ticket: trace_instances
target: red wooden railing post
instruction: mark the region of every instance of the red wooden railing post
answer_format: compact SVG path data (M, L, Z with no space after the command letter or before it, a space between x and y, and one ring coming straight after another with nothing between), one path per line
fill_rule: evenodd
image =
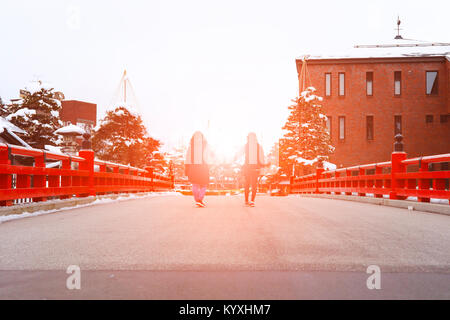
M445 190L446 185L446 181L445 178L437 178L433 179L433 190L437 190L435 191L441 190ZM449 200L449 205L450 203L450 198Z
M148 166L146 167L145 168L145 169L148 173L151 180L150 182L150 186L149 186L151 191L154 191L154 174L153 174L154 172L153 167L149 166Z
M430 179L419 179L418 184L419 191L420 190L429 190L430 186ZM420 160L419 161L419 172L427 172L429 171L428 166L429 168L429 164ZM418 197L418 201L421 202L430 202L430 198Z
M46 189L47 179L46 175L42 173L40 174L35 174L33 177L33 188L40 189L43 191ZM41 155L37 156L34 157L35 163L35 168L39 168L42 170L46 169L45 168L45 151L43 151ZM47 198L45 197L37 197L32 199L35 202L42 202L47 200Z
M315 184L316 188L315 193L317 194L321 193L319 189L320 189L320 184L319 180L322 179L322 174L324 171L324 169L322 168L317 168L316 171L316 179Z
M110 178L102 177L98 179L97 180L98 185L100 185L104 187L106 185L111 185L111 180ZM103 173L103 174L107 172L107 167L105 163L101 163L99 166L99 172ZM106 192L102 192L98 194L104 195L105 193Z
M138 182L139 190L140 192L144 191L145 187L144 181L143 179L145 179L145 173L141 171L138 172L138 177L142 178Z
M135 169L134 169L131 171L130 172L133 177L131 177L131 184L133 188L132 193L137 192L138 186L138 181L136 177L140 176L139 175L138 171Z
M83 185L88 187L88 191L87 196L94 196L96 195L96 191L94 183L94 164L95 154L93 150L89 150L83 149L79 151L79 155L80 157L85 159L85 161L81 162L80 165L80 170L88 171L89 175L88 173L87 179L85 179L85 183Z
M383 179L378 178L375 178L374 185L375 189L381 189L383 186ZM381 175L383 172L383 168L379 166L375 165L375 175ZM375 190L374 194L375 198L382 198L383 196L383 194L381 193L377 193Z
M326 182L326 187L327 189L326 194L331 194L330 189L332 186L332 182L329 181L331 178L331 173L327 173L326 172L325 177L328 181Z
M10 174L0 174L0 189L11 189L12 187L12 175ZM9 146L5 145L6 146L0 148L0 164L3 165L7 165L7 166L11 165L11 162L9 158ZM0 206L10 206L13 204L13 200L3 200L5 201L0 201Z
M290 182L289 189L289 193L293 193L294 188L295 190L294 185L294 176L290 176L289 178ZM269 187L272 189L272 186Z
M391 155L391 190L389 193L389 199L404 199L405 197L397 195L397 190L405 187L405 179L398 179L396 175L399 173L403 173L406 172L406 166L401 162L407 158L407 154L403 150L403 137L400 133L395 136L394 152Z
M52 174L53 175L48 175L48 187L51 188L59 189L61 185L60 184L60 175Z
M95 196L96 192L94 182L94 163L95 155L94 151L90 150L81 150L80 149L79 154L80 157L85 159L85 161L81 162L80 165L80 170L87 171L88 171L88 175L83 185L88 187L88 196Z
M345 188L347 189L351 189L352 187L352 181L348 178L352 176L352 171L347 169L345 169L345 177L346 175ZM352 195L352 192L347 191L346 190L345 195Z
M129 175L131 174L130 172L130 168L128 167L123 169L123 176L122 183L124 187L125 191L123 192L129 193L128 189L130 185Z
M342 194L339 189L341 188L341 182L337 179L339 179L341 175L339 171L335 171L335 175L334 179L335 177L334 186L335 194Z
M319 189L320 189L320 185L319 180L323 179L322 178L322 173L324 172L323 165L323 161L319 159L316 170L315 183L315 192L313 193L317 194L321 193Z
M356 187L359 189L358 196L364 196L367 194L364 192L361 191L365 188L367 188L366 183L366 179L365 174L366 176L366 170L362 168L359 168L359 174L358 172L359 177L359 181L357 182Z
M92 145L90 140L91 136L88 132L83 135L84 140L82 144L81 150L79 152L79 156L86 160L80 163L80 170L88 171L88 176L84 180L83 186L88 186L88 191L87 196L96 196L96 190L94 182L94 170L95 154L92 149Z
M121 183L121 179L116 177L113 180L113 185L117 187L118 188L120 188ZM120 173L119 168L120 167L116 166L114 167L113 168L113 173L117 175ZM112 193L118 194L121 192L119 191L115 191Z

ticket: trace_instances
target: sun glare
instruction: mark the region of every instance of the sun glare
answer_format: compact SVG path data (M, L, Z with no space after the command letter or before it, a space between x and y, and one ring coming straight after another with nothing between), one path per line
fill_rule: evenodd
M209 121L207 127L204 131L205 136L210 146L216 157L215 162L219 164L226 164L234 162L237 152L245 145L247 134L253 130L241 119L237 119L235 115L231 115L227 116L222 114L220 118L217 117ZM258 133L257 131L258 139L259 137Z
M229 163L233 162L235 156L240 147L245 141L245 135L243 138L241 133L237 131L229 129L228 130L222 129L211 129L207 134L207 138L210 145L215 155L217 163Z

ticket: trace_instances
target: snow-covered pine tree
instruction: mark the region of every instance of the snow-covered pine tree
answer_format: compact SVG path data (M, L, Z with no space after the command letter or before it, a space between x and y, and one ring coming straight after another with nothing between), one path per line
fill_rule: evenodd
M290 114L284 127L283 128L286 132L280 142L280 166L283 167L286 174L291 174L289 170L296 161L300 163L305 163L319 160L327 160L329 155L334 151L326 124L327 118L323 111L322 98L314 94L316 88L308 87L297 99L293 100L294 104L289 107Z
M7 111L7 107L9 107L5 104L4 103L1 97L0 98L0 115L1 117L5 117L8 115Z
M27 133L23 138L29 145L35 148L43 149L45 145L57 145L59 137L53 133L58 129L61 128L63 124L59 117L59 113L61 109L61 102L55 96L54 89L43 86L41 81L37 81L37 85L33 85L21 91L22 99L17 102L4 106L5 115L7 120L20 128L24 129Z
M156 160L157 156L153 153L158 150L160 146L160 142L150 137L146 129L140 116L130 112L126 107L118 107L113 110L107 112L105 117L100 123L99 127L93 132L92 145L97 157L102 160L110 161L132 166L141 167L148 165L151 160Z
M284 174L288 176L290 176L292 173L293 164L295 163L294 154L294 148L288 139L284 137L284 138L280 139L279 144L279 165L280 169L278 173L278 175L280 175Z
M153 152L152 154L152 158L147 162L146 163L147 166L149 166L153 167L155 171L166 175L170 175L172 173L169 171L173 171L173 168L170 167L170 164L161 152Z

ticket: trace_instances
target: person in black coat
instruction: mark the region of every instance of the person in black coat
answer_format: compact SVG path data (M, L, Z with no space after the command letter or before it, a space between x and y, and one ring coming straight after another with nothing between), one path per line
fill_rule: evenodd
M192 189L195 202L198 207L205 207L203 200L206 193L207 186L209 185L209 165L212 155L206 140L201 132L197 131L192 137L187 151L185 163L185 173L192 185Z
M235 160L241 157L245 156L244 163L242 167L242 172L244 176L245 180L245 204L250 206L254 206L257 191L258 179L261 173L261 168L266 167L264 152L262 146L259 144L255 133L249 133L247 138L247 142L245 146L239 151L235 158ZM249 202L250 189L251 187L251 199Z

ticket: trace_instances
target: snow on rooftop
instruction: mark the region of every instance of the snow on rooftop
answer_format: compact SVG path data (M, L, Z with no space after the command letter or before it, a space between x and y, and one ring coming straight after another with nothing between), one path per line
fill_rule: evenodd
M418 40L406 39L394 39L384 43L366 44L356 45L344 51L338 52L329 52L318 54L308 54L300 56L298 59L302 59L305 57L309 60L336 59L365 58L390 58L413 57L445 57L450 60L450 43L438 42L430 42Z
M9 134L15 138L22 146L26 148L30 148L31 149L32 147L18 136L12 131L10 130L8 130Z
M0 117L0 129L2 129L2 133L4 129L8 129L9 131L22 134L26 134L26 132L13 124L6 119L2 117Z
M4 118L0 116L0 133L2 133L6 130L12 137L24 147L28 148L32 148L27 143L18 136L17 137L16 133L25 134L27 133L23 130L19 128Z
M55 134L59 134L61 135L68 134L72 134L83 135L85 132L85 130L75 125L71 124L70 125L63 127L55 131Z

